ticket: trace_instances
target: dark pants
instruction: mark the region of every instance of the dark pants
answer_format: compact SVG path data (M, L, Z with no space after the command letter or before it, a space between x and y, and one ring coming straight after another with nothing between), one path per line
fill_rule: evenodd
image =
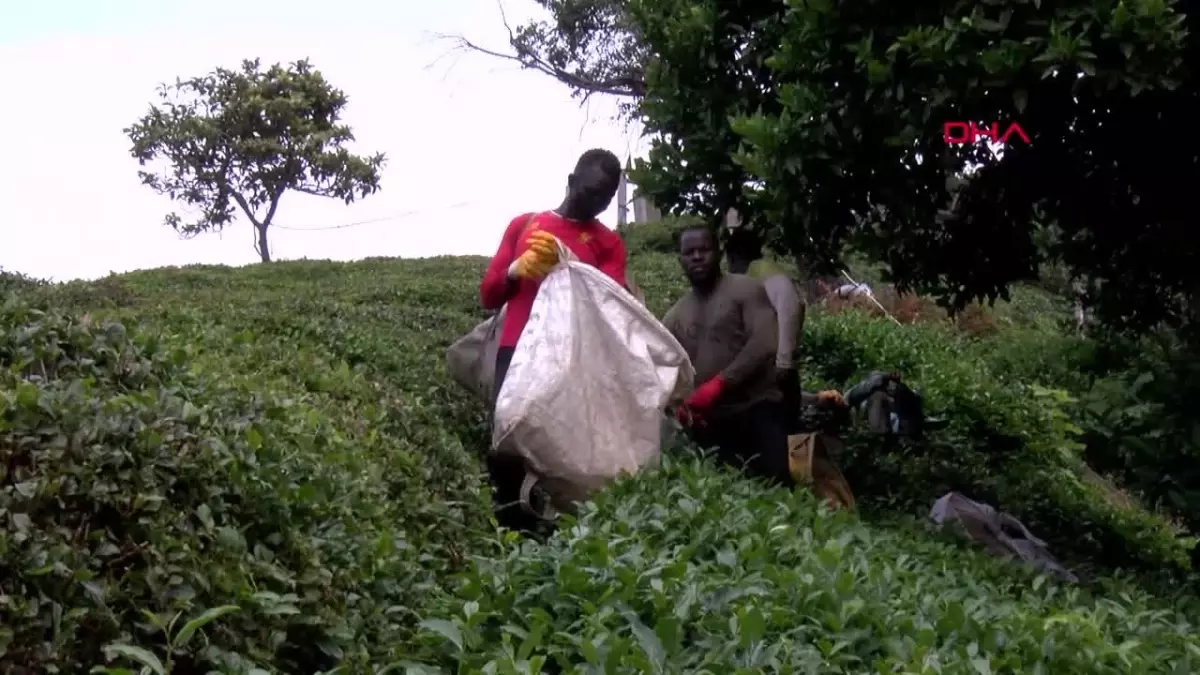
M799 423L802 410L802 389L797 370L793 369L777 371L777 381L783 396L782 404L787 418L787 429L790 434L799 433Z
M725 464L744 469L750 475L763 478L776 484L789 487L794 485L788 462L788 431L789 417L783 403L774 401L765 401L727 418L709 422L707 426L694 428L691 434L694 441L703 448L717 447L717 458Z
M494 489L495 515L500 526L517 531L533 532L540 523L539 519L522 508L520 502L520 490L526 474L524 463L521 459L510 456L497 456L490 452L486 456L486 464L490 480ZM493 415L500 390L505 378L514 353L514 347L501 347L497 350L492 401L492 409Z

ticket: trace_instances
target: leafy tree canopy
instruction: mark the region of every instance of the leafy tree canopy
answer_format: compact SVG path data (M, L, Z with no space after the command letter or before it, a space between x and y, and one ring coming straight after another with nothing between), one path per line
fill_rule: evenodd
M148 113L124 131L133 143L131 153L143 167L162 160L166 166L159 171L139 170L143 184L199 212L188 221L173 212L164 221L187 238L206 231L219 231L234 221L239 208L253 224L256 232L255 247L264 262L270 261L267 234L283 194L289 190L351 202L378 191L384 155L356 156L344 146L355 139L349 126L339 123L348 97L330 84L306 61L262 69L259 60L246 60L239 70L217 69L207 75L160 86L160 105L152 105Z
M560 0L542 3L555 19L514 30L513 46L520 58L561 65L546 71L578 90L608 92L601 84L613 72L641 78L627 93L652 143L648 161L639 163L633 179L666 211L719 215L732 206L783 249L821 268L834 267L851 247L885 263L896 285L934 294L951 306L1004 295L1010 283L1034 276L1041 262L1058 262L1087 283L1088 302L1109 326L1135 328L1186 321L1198 287L1192 261L1200 251L1191 200L1185 189L1200 177L1200 142L1187 129L1200 115L1196 16L1175 0L1077 0L1043 5L1039 0L1003 0L907 3L741 0ZM1019 123L1032 139L1028 146L1014 136L999 157L985 145L948 145L942 136L945 122ZM606 31L638 47L598 49L586 36ZM572 16L604 22L602 31Z

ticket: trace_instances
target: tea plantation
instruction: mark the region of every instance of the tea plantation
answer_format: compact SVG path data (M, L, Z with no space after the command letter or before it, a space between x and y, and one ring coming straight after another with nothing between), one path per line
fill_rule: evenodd
M926 443L885 451L870 439L852 436L842 465L860 501L860 514L828 514L804 494L764 488L673 448L662 469L616 484L544 545L495 531L479 459L488 439L485 411L443 373L443 349L480 320L475 291L486 261L478 257L163 269L53 287L6 276L0 330L0 672L14 675L52 673L805 673L1200 673L1200 607L1192 599L1186 551L1165 519L1113 503L1082 477L1075 432L1060 393L1027 380L1046 348L1015 354L1002 337L975 342L937 325L897 326L853 312L810 315L805 332L805 371L812 385L844 387L874 367L897 368L924 393L932 412L950 421ZM948 536L930 533L918 518L949 488L1000 506L1022 518L1085 583L1069 586L986 556ZM668 255L641 252L630 264L658 314L684 289L675 261Z

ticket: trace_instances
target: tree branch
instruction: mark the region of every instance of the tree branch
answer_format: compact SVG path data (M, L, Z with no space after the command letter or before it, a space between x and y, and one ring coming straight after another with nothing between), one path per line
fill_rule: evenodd
M296 185L289 188L295 191L307 195L326 198L330 196L327 190L323 190L317 187L311 187L304 185Z
M231 195L238 204L249 219L256 228L260 227L261 224L254 214L250 206L244 197L238 192L232 190Z
M515 53L507 53L489 49L475 43L461 35L435 34L438 39L451 41L456 45L456 50L477 52L495 58L516 62L523 68L537 71L554 78L571 88L584 93L584 97L594 94L607 94L623 97L641 98L645 92L644 76L639 68L628 75L597 79L553 65L526 45L518 38L507 20L502 3L498 1L503 24L509 35L509 43Z
M455 42L458 49L472 51L493 57L516 62L523 68L534 70L553 77L569 87L592 94L608 94L616 96L637 98L644 95L645 85L643 79L632 77L622 77L594 80L551 65L520 45L519 40L511 42L516 54L505 53L485 48L472 42L464 36L437 34L438 38Z

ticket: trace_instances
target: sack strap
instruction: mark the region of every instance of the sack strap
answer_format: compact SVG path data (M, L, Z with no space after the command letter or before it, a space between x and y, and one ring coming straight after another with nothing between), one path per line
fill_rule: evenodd
M552 520L556 518L558 514L557 510L547 500L541 513L534 509L531 502L531 495L534 488L539 480L539 476L532 472L527 470L520 489L519 498L521 507L526 513L545 520Z

